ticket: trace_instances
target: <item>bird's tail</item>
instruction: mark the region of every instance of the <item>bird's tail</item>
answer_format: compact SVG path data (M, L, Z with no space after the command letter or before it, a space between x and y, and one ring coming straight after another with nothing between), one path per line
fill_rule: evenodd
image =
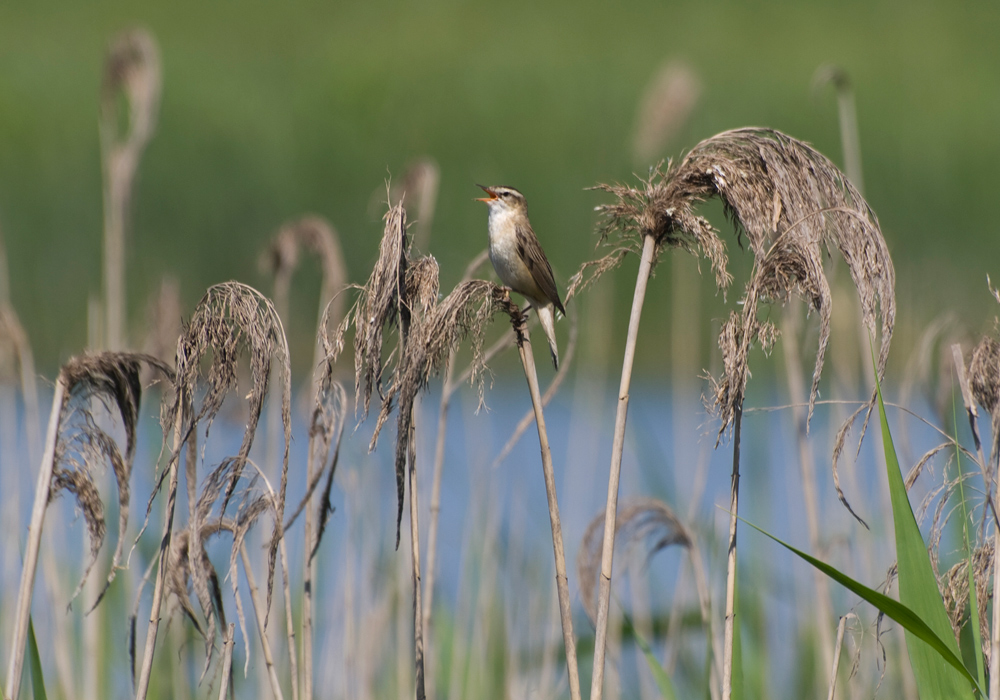
M553 304L543 305L536 306L536 312L537 312L540 324L547 338L554 366L558 370L559 364L559 360L554 327L555 318Z

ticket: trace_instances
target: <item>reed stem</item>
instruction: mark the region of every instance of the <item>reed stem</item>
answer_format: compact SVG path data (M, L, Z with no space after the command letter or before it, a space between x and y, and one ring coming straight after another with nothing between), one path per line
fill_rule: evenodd
M837 629L836 641L834 646L829 685L828 700L834 700L837 679L843 642L846 627L847 617L846 615L840 618Z
M414 589L413 612L414 617L415 687L417 700L424 700L426 696L425 687L423 620L423 609L421 601L420 547L419 536L418 503L415 438L415 417L411 415L409 430L408 453L409 474L411 549L412 572Z
M230 688L232 662L232 658L234 643L235 623L230 623L224 643L223 657L222 678L220 685L219 700L225 700L227 692Z
M136 689L136 700L145 700L149 685L164 589L166 573L170 551L172 531L178 484L178 463L180 459L180 450L185 409L183 400L179 399L179 404L175 421L173 447L170 457L168 495L165 513L164 530L160 546L157 576L154 589L149 623L140 674Z
M581 696L575 638L572 623L572 614L563 541L552 459L544 417L541 394L539 389L535 364L525 320L522 315L515 323L515 332L517 336L519 353L524 370L535 414L535 420L538 434L551 527L556 571L556 580L571 696L571 700L581 700Z
M37 565L45 511L48 503L55 458L55 450L60 424L61 412L67 387L65 378L61 372L56 382L43 456L38 478L19 590L5 696L6 700L17 700L21 681L34 581Z
M633 300L622 368L608 485L601 567L591 693L591 700L602 700L608 626L608 621L619 482L629 399L629 392L639 325L647 284L650 276L656 244L653 236L645 235Z
M722 700L730 700L732 696L733 652L736 629L735 618L735 607L737 522L739 482L740 478L739 468L742 413L742 400L734 408L733 466L731 486L730 519L727 565L726 610L724 633L723 666L723 689Z
M277 675L272 652L267 633L264 605L260 598L259 591L252 572L251 563L247 554L245 543L240 548L240 553L251 596L251 600L256 619L266 667L267 677L275 700L283 700L283 695Z

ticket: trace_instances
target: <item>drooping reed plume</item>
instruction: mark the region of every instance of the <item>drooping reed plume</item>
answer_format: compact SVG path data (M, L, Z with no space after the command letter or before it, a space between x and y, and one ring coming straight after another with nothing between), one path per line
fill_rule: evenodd
M238 601L236 562L243 536L260 514L269 513L274 522L268 549L266 591L261 620L266 622L270 605L277 554L282 539L290 434L290 368L287 344L282 324L271 302L251 287L233 281L209 287L177 343L175 392L165 404L162 417L165 444L172 431L173 438L167 466L162 472L147 507L147 519L155 496L165 480L169 480L164 531L146 643L137 688L137 697L146 697L163 594L170 564L172 525L181 454L186 448L185 477L189 517L186 529L189 577L208 624L203 631L210 649L216 633L212 580L214 573L203 556L203 534L213 519L235 521L229 575ZM277 363L285 446L278 489L272 494L246 489L240 494L234 516L226 514L246 468L270 382L272 363ZM226 458L206 476L199 493L198 485L196 435L201 427L206 437L227 395L237 389L237 363L244 354L249 358L251 387L246 396L248 407L247 425L237 454Z
M106 536L104 505L94 480L94 471L101 465L110 465L117 485L119 514L118 539L106 582L92 606L97 605L115 577L121 557L129 512L130 479L135 451L138 414L141 395L140 364L147 363L170 377L171 371L164 363L150 356L109 352L72 358L60 371L56 383L52 409L37 484L22 573L5 697L16 699L19 691L34 578L46 508L53 498L63 490L73 495L86 521L90 542L90 550L83 577L73 596L79 593L93 566ZM95 402L116 411L126 435L125 451L98 423L93 412Z
M161 85L159 50L151 34L142 29L132 29L121 34L112 41L106 58L101 90L100 136L104 177L104 222L105 231L104 252L105 320L107 349L120 350L124 345L126 304L125 285L125 243L129 210L135 178L141 156L156 127ZM122 134L119 101L123 95L128 106L127 127Z
M606 217L602 232L619 231L615 252L583 268L576 281L579 285L620 264L626 254L643 247L623 370L606 514L592 698L600 698L603 678L604 641L613 552L616 501L634 343L646 282L657 252L666 244L699 253L710 261L719 290L726 291L731 278L726 268L725 247L711 223L694 213L694 206L711 197L720 197L742 245L744 237L755 261L742 298L742 313L731 312L719 335L725 371L711 381L713 406L721 419L720 438L729 427L733 430L734 464L732 484L723 693L727 700L731 691L731 665L741 418L752 346L770 347L778 336L773 324L759 316L759 304L785 300L793 294L804 299L820 316L819 340L807 415L811 418L829 336L832 298L823 269L824 251L840 250L860 296L864 320L873 337L881 329L877 368L880 376L884 371L895 317L894 272L876 217L857 190L828 159L804 143L773 130L751 128L725 132L699 143L678 165L654 170L641 187L599 186L617 197L617 202L599 208Z
M640 497L627 500L617 516L616 535L619 545L624 544L627 550L636 547L644 548L646 562L658 552L674 545L684 548L689 555L695 579L701 617L713 651L711 666L714 683L710 689L712 697L717 697L721 683L721 657L716 651L720 642L712 622L710 593L706 571L693 533L668 505L655 498ZM596 623L598 606L598 585L601 566L604 516L601 514L592 519L585 531L577 557L577 570L584 609L591 621Z

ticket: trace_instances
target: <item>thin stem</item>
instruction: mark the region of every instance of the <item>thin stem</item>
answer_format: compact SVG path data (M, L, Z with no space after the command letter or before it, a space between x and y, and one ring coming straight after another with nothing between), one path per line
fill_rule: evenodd
M454 363L457 353L453 350L450 354L443 384L440 404L433 471L428 542L428 552L426 570L426 596L423 602L423 627L428 651L434 645L431 632L433 601L437 559L437 539L440 508L440 500L446 437L448 413L453 392ZM433 662L429 666L430 673L425 672L425 682L431 697L435 697Z
M622 368L608 486L608 495L606 507L595 643L591 693L591 700L602 700L608 623L618 492L629 398L629 391L639 325L647 284L651 271L655 245L654 237L647 235L644 240L633 300Z
M423 626L423 609L421 601L419 524L418 519L418 504L415 439L415 418L412 407L409 431L408 451L410 508L411 552L413 587L414 642L415 662L415 687L417 700L424 700L425 694Z
M270 644L267 637L264 606L260 599L259 591L252 573L250 561L244 544L240 548L240 554L243 562L244 570L251 596L251 600L257 622L258 630L266 666L267 677L271 686L273 697L277 700L283 700L283 696L277 676Z
M832 667L830 673L828 700L834 700L842 646L846 628L847 616L841 616L837 630L836 641L834 647L832 662Z
M180 459L180 448L185 407L183 400L179 399L179 404L175 421L173 447L170 458L168 495L165 513L164 531L160 546L157 577L155 584L143 660L136 692L136 700L144 700L148 691L159 621L172 535L172 531L178 483L178 463Z
M232 663L232 657L234 645L234 639L235 623L229 623L228 630L224 644L223 656L222 679L220 685L219 700L225 700L227 692L230 687Z
M293 700L299 700L298 682L299 678L295 637L294 620L292 609L292 601L289 574L286 540L283 536L279 543L279 554L282 577L285 607L286 629L289 651L289 667L291 679L291 687ZM309 556L307 551L305 556Z
M523 315L514 327L518 340L518 347L535 413L549 512L555 562L557 588L569 679L571 700L580 700L581 696L575 638L572 625L572 616L565 557L554 475L554 471L533 355L529 337L526 331Z
M37 565L45 511L48 503L55 458L55 450L62 408L67 387L65 377L60 373L55 389L43 456L38 478L19 590L5 697L9 700L17 700L20 687L34 581Z
M723 665L723 700L730 700L732 694L733 654L735 631L735 601L737 522L739 482L740 478L739 467L742 412L742 401L738 401L734 411L733 466L731 486L730 521L727 566L726 611L724 634Z
M1000 700L1000 600L997 599L998 583L1000 583L1000 557L995 553L1000 552L1000 528L994 528L994 564L993 613L991 637L990 679L989 700Z

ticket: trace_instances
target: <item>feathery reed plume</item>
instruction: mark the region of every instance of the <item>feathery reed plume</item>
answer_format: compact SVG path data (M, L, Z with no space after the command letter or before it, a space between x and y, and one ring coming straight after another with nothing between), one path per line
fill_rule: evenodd
M721 681L721 660L711 621L711 601L705 568L693 534L668 505L655 498L638 497L625 502L617 517L616 538L626 546L626 552L636 546L644 545L646 562L661 550L673 545L684 547L690 557L694 575L702 620L710 640L710 648L713 658L711 666L714 675ZM598 610L598 582L601 566L604 518L602 514L594 517L585 531L577 557L577 571L580 583L581 597L585 611L592 622L596 622Z
M616 536L630 548L652 539L646 555L648 559L661 550L675 544L690 549L693 545L693 538L688 529L666 504L655 498L634 498L624 503L617 517ZM594 623L597 615L597 586L600 570L601 549L604 523L603 513L594 517L586 528L577 557L577 573L579 578L582 604L587 615Z
M407 414L420 390L425 387L430 379L441 371L451 351L467 338L471 340L472 354L472 382L478 382L481 402L484 390L484 361L483 341L485 329L498 312L512 313L515 308L502 288L494 283L482 280L470 280L460 284L445 298L425 312L419 322L412 325L406 349L385 395L372 439L373 447L394 406L398 403L399 427L396 450L397 470L405 463L408 446L406 435L409 429ZM435 265L434 284L437 277Z
M142 29L132 29L116 37L109 47L101 89L100 132L104 179L105 248L104 253L105 314L107 350L120 350L124 342L125 303L124 254L128 212L135 176L141 156L155 129L161 89L159 50L151 34ZM122 134L119 101L123 94L128 106L127 129Z
M693 206L715 195L720 198L741 242L744 235L754 258L753 272L745 288L742 313L731 312L719 335L724 364L723 376L711 380L713 406L721 418L719 439L728 428L733 427L734 463L732 486L723 699L728 700L730 688L740 428L750 349L758 343L767 351L778 335L773 324L758 317L758 303L787 300L791 293L801 297L820 315L819 343L806 421L812 416L829 333L832 294L822 268L824 250L838 249L844 257L859 294L866 325L875 336L877 319L881 319L881 346L877 363L879 376L884 372L895 315L893 267L875 215L856 189L828 159L804 143L773 130L749 128L720 133L698 144L678 166L654 170L640 188L600 185L619 201L598 208L606 215L602 239L611 229L621 232L615 252L595 263L587 281L580 271L576 283L584 284L617 264L643 240L643 256L632 315L637 324L649 270L662 243L699 252L710 260L719 289L725 292L730 282L723 243L707 220L694 214ZM592 698L599 698L604 652L601 628L606 626L606 598L609 594L618 475L627 406L628 378L624 370L606 516L605 549ZM630 376L631 359L627 342L625 369Z
M343 350L345 332L351 324L356 328L354 342L356 410L361 409L363 418L368 416L372 392L376 386L381 390L383 367L383 339L385 324L397 324L403 333L408 325L409 310L404 303L406 287L406 270L408 263L408 247L406 213L401 202L390 208L384 216L385 225L377 260L367 283L359 289L357 300L336 331L333 342L337 356Z
M103 504L91 473L98 463L109 462L114 473L119 495L119 527L118 540L107 580L94 605L98 603L114 579L121 556L129 509L129 484L135 448L138 410L141 393L139 374L140 363L148 363L170 376L170 369L154 357L121 353L102 353L73 358L61 369L57 380L42 462L39 473L20 585L6 692L6 697L14 699L18 697L34 577L45 511L52 498L64 489L74 494L86 521L91 543L89 560L74 596L80 591L93 566L103 542L106 530L103 513ZM123 456L116 441L96 425L91 409L93 399L116 408L126 434L126 448Z
M199 552L200 520L218 501L220 515L224 515L246 464L269 387L272 361L278 362L281 396L281 417L284 430L284 451L275 508L275 520L269 547L266 605L270 608L274 569L279 540L282 536L290 435L290 369L288 348L282 324L271 301L249 286L236 282L226 282L209 288L199 304L178 343L177 360L178 399L167 408L164 425L171 425L182 405L191 407L192 416L184 431L184 442L188 440L200 424L205 424L206 435L227 394L236 389L238 359L244 351L249 356L252 385L247 396L249 415L238 454L222 462L211 477L216 483L225 483L223 492L215 495L205 486L191 520L192 554ZM193 411L196 386L202 373L202 362L211 353L211 363L206 377L207 385L199 411ZM187 465L187 479L196 480L196 462ZM192 561L192 570L197 572L196 562ZM234 544L232 557L238 552Z
M702 86L693 69L682 60L673 59L663 63L647 85L642 98L634 129L632 149L634 163L647 163L662 155L662 150L685 125L700 97Z
M217 503L220 518L224 517L246 465L269 386L272 361L278 361L285 443L278 494L273 505L274 523L268 551L267 593L266 604L269 611L277 552L281 541L290 436L290 370L287 343L282 325L271 302L251 287L232 281L209 287L177 342L175 394L161 409L164 439L172 428L174 440L167 465L157 480L147 505L146 523L150 516L153 499L169 477L167 514L144 656L137 684L137 699L146 697L169 559L173 514L181 452L186 445L185 476L189 506L188 542L188 564L193 586L207 615L211 614L209 571L202 566L202 528ZM199 425L204 425L206 438L227 394L237 388L237 362L244 351L250 357L251 387L247 397L249 415L238 454L224 459L205 479L200 496L197 492L197 452L194 442ZM238 505L237 522L249 527L271 499L245 494ZM195 411L195 398L205 359L211 354L199 410ZM235 562L242 536L235 536L230 556L230 571L235 594ZM214 639L215 629L210 616L209 639Z

